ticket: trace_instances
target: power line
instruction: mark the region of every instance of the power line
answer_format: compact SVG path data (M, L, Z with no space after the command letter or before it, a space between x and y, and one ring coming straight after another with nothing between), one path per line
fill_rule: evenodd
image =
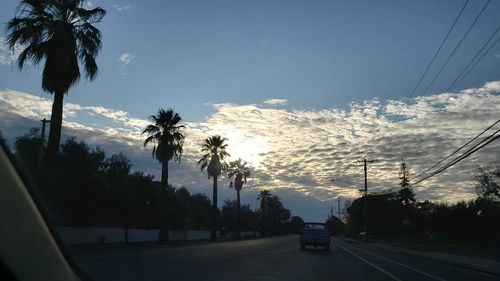
M488 0L484 5L467 30L457 44L437 73L421 95L420 95L415 104L418 104L427 93L430 88L434 83L447 65L456 52L459 48L470 32L477 22L488 6L492 0ZM394 130L390 132L390 134L386 137L391 137L394 132ZM376 145L380 142L382 138L381 138L377 141ZM467 1L464 5L463 9L467 4L468 3ZM459 14L459 16L462 12L462 10L461 10ZM413 110L415 110L415 107L413 107ZM399 114L402 110L402 108L399 112ZM489 39L488 42L490 41ZM400 124L399 122L398 125Z
M463 155L459 158L458 158L453 162L444 167L430 175L426 177L421 179L413 184L412 186L416 185L421 182L426 180L442 172L452 166L456 164L469 156L478 150L482 148L498 138L500 135L497 135L485 143L480 146L477 147L473 150L469 152L465 155Z
M458 86L462 81L475 67L491 50L500 40L500 37L496 39L490 46L481 56L467 71L467 72L462 75L462 77L460 77L459 81L456 82L455 86Z
M415 179L423 175L427 172L440 164L458 152L463 148L475 140L479 137L484 133L493 127L500 122L500 119L494 123L477 135L450 154L435 164L419 174L413 179Z
M407 99L408 100L412 97L417 89L420 85L427 73L437 57L447 40L448 40L449 36L455 27L459 19L462 15L465 9L469 2L469 0L466 0L464 4L455 18L452 24L448 30L440 45L434 54L431 60L415 86L411 92ZM380 142L381 138L372 146L372 148ZM390 123L388 130L392 127L394 123ZM368 152L366 152L363 158L366 158ZM397 114L398 115L402 112L401 108ZM392 131L391 133L389 136L392 136Z
M500 135L496 135L500 130L500 128L493 133L484 139L480 142L469 149L461 155L457 157L436 171L429 175L415 182L410 186L414 186L421 182L426 180L444 171L449 168L458 163L469 156L492 142L500 137ZM423 172L416 177L417 178L424 173L429 170L441 163L448 158L454 154L466 145L477 138L500 121L499 120L478 135L468 142L451 154ZM369 194L373 196L384 195L394 193L406 188L393 188Z
M472 64L475 60L482 52L500 30L500 25L499 25L489 38L477 52L457 77L446 90L445 92L449 92L452 88L452 87L456 86L457 81L463 79L464 74ZM492 46L500 39L499 37L493 44Z
M430 68L431 66L434 62L438 55L448 38L455 26L470 0L466 0L464 4L459 13L456 17L452 25L449 29L441 43L439 47L434 54L430 62L423 73L415 86L409 96L410 99L420 85Z
M450 54L447 59L438 72L434 77L418 100L417 103L421 100L423 96L425 96L428 91L437 79L449 62L463 42L477 22L485 10L492 0L488 0L483 7L469 27L458 43Z
M415 182L415 183L411 185L414 186L421 182L426 180L440 173L453 166L485 146L497 139L500 135L496 135L500 130L499 128L498 130L494 132L494 133L487 137L482 141L471 148L458 157L453 160L446 165L442 167L438 170L427 176Z

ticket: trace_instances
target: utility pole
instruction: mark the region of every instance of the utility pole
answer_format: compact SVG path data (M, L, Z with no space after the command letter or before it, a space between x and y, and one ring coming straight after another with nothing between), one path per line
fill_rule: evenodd
M44 152L43 149L45 141L45 132L46 124L51 122L51 120L47 120L46 118L41 119L43 120L39 120L42 122L41 135L41 139L39 151L38 158L39 163L42 159L42 156Z
M338 217L341 222L340 211L340 197L337 198L338 204Z
M42 145L42 147L45 141L45 131L46 123L50 123L51 121L52 120L48 120L45 118L41 120L42 124L41 135Z
M358 161L364 163L364 179L365 183L364 194L364 215L365 219L364 222L365 242L368 242L368 205L367 198L368 200L368 193L367 174L367 163L372 163L375 161L373 160L366 160L366 158L361 161Z

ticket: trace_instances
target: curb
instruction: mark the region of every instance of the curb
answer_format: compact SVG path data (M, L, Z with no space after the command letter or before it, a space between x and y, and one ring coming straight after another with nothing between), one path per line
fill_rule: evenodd
M493 269L487 266L469 263L460 261L438 256L412 251L386 246L374 244L368 244L374 247L384 250L392 252L399 253L415 257L434 261L459 267L473 270L494 275L500 276L500 269ZM362 244L362 242L354 239L344 238L344 240L350 243Z

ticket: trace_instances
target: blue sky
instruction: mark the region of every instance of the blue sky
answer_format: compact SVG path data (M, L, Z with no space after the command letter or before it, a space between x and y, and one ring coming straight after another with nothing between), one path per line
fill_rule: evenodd
M91 1L93 6L103 6L109 13L98 26L104 34L104 46L98 58L100 77L91 83L83 82L70 91L66 101L89 105L100 105L126 110L137 116L149 116L158 106L173 107L188 121L202 121L211 111L203 103L258 103L269 98L286 98L290 107L318 109L332 106L346 107L348 103L378 97L383 100L402 98L409 94L464 2L462 1L173 1ZM435 93L442 91L499 23L496 17L500 11L500 2L493 1L471 34L431 91ZM35 69L22 73L3 66L0 70L2 86L41 95L40 81ZM500 77L500 59L485 59L465 81L462 88L475 87ZM485 1L471 1L444 51L450 51ZM6 22L12 17L17 1L1 1L0 22ZM117 59L123 54L130 54L133 58L126 67ZM491 54L500 53L500 45ZM444 55L437 60L443 62Z
M416 173L435 163L498 118L500 79L500 44L496 45L452 93L442 93L499 24L500 1L492 1L469 35L424 99L406 100L465 1L144 1L92 1L88 2L89 7L101 6L109 12L97 27L103 32L103 47L97 59L100 71L99 77L91 82L83 80L65 97L65 135L78 135L94 145L104 145L111 152L124 151L133 161L134 167L159 175L159 166L140 145L140 130L146 123L145 119L160 107L174 108L188 124L186 159L181 166L172 166L173 181L197 192L209 191L210 184L201 172L194 176L199 143L207 135L217 133L229 137L232 154L248 159L257 169L254 182L250 181L248 195L243 195L243 202L255 204L254 196L260 187L275 188L278 193L294 204L291 209L304 212L307 219L318 220L326 213L336 197L355 198L357 188L350 186L332 186L328 179L340 175L353 182L360 182L360 170L356 162L367 150L383 161L374 166L373 185L375 189L387 188L396 181L398 160L405 158ZM51 95L41 91L41 66L28 66L21 72L10 61L12 57L5 45L0 45L0 116L0 128L10 141L38 124L41 117L49 118ZM445 189L446 181L457 176L458 170L422 186L417 193L420 199L449 200L473 198L474 194L471 178L475 166L493 161L498 144L461 168L460 191ZM486 1L471 1L423 83L427 85ZM3 0L0 6L0 23L6 23L14 14L17 1ZM397 139L410 140L410 146L397 150L389 144ZM233 198L232 192L221 191L222 198ZM415 131L426 141L425 145L416 140ZM1 44L6 35L3 27L0 33ZM106 143L112 135L117 142ZM414 96L422 94L421 86ZM302 154L303 159L292 158ZM444 134L437 137L436 130ZM372 141L383 136L382 141Z

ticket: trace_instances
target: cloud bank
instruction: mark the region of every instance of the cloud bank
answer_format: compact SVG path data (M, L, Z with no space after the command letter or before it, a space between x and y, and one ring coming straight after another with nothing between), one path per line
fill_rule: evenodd
M204 192L210 196L211 184L206 175L200 171L196 163L200 156L200 145L207 136L218 134L227 138L232 159L243 158L254 166L254 172L242 196L243 202L256 206L255 196L260 188L273 189L292 210L296 210L307 219L322 219L337 197L356 198L363 182L363 167L359 162L364 156L377 161L369 166L369 189L375 192L395 187L398 182L399 164L403 158L410 168L410 178L436 163L498 119L500 110L500 80L476 88L413 99L408 102L393 100L382 102L376 99L350 104L348 109L335 108L316 110L266 108L256 105L214 104L216 112L207 119L200 122L185 123L185 153L180 164L171 164L170 182L177 186L184 185L194 192ZM160 165L151 156L151 149L143 147L140 132L148 123L147 119L130 116L126 111L98 106L88 106L66 103L64 110L63 136L68 137L73 135L86 140L89 144L102 146L108 154L123 152L131 159L135 170L143 170L160 177ZM417 198L452 202L475 197L472 177L477 166L490 163L498 157L500 144L495 142L447 171L415 187ZM40 126L40 118L49 118L52 100L8 89L0 91L0 127L4 136L12 143L15 137L25 134L31 126ZM227 188L227 179L221 179L221 201L234 198L234 191ZM332 178L342 180L331 182Z

